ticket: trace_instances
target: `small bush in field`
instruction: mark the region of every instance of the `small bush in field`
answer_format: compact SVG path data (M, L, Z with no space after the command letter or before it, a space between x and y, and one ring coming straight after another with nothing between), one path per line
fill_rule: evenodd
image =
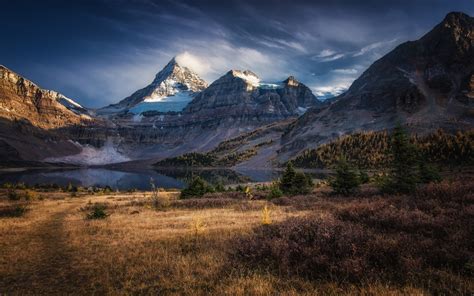
M21 196L16 190L10 189L7 192L7 196L9 200L16 201L21 199Z
M106 213L107 206L104 204L95 203L90 207L90 211L86 216L87 219L91 220L100 219L104 219L108 217L110 215Z
M150 178L150 183L152 191L151 199L151 203L154 209L164 209L169 207L170 203L169 199L167 197L162 194L160 194L160 189L156 187L153 178Z
M248 186L246 186L244 192L247 199L253 199L253 196L251 188Z
M23 195L25 200L30 201L39 199L38 198L38 194L34 191L30 190L26 190Z
M19 217L23 216L29 209L27 204L15 204L11 205L0 207L0 217L8 218L12 218Z
M270 225L272 223L271 216L271 212L267 205L266 204L262 210L262 224L265 225Z
M207 193L214 192L214 189L208 183L198 176L198 177L193 178L193 179L187 188L183 189L181 192L180 198L185 198L200 197Z
M78 192L78 187L73 185L72 183L68 183L68 184L65 189L66 192L74 193Z
M275 199L283 196L283 192L280 189L277 183L273 183L270 188L270 191L268 195L267 194L267 199Z
M224 186L222 182L218 182L216 186L215 187L215 192L226 192L226 188Z
M15 186L16 189L27 189L27 185L23 182L18 182Z
M336 194L341 194L346 195L351 194L358 190L361 183L359 176L355 169L347 162L345 158L341 157L339 161L336 168L336 175L334 179L330 181L330 185Z

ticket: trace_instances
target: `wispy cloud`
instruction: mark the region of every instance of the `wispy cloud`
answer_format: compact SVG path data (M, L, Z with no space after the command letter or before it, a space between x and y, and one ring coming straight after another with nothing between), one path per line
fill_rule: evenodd
M357 52L353 54L353 57L356 57L364 55L367 53L379 48L395 43L398 39L399 38L397 38L387 41L376 42L368 45L362 48Z
M353 68L349 68L351 69L337 69L331 70L331 72L339 74L357 74L358 72L358 70Z
M346 55L342 53L339 53L331 55L325 57L315 56L312 58L314 61L323 62L330 62L338 60L344 58Z
M336 52L330 49L326 49L322 50L318 55L315 56L319 58L324 58L332 56L336 54Z
M346 83L341 83L343 84L339 84L324 86L313 87L312 89L314 93L318 98L322 99L326 99L332 97L337 96L343 93L349 88L350 84Z

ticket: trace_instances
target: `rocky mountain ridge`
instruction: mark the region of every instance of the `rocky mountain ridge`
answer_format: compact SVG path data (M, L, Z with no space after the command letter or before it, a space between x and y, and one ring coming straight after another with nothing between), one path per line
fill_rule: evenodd
M474 97L474 19L463 13L449 13L443 21L419 40L403 43L386 55L372 64L351 86L348 91L335 99L328 107L309 111L292 124L282 139L282 147L279 152L279 159L285 160L307 149L312 148L346 134L363 131L391 129L398 123L405 124L414 132L425 133L441 128L446 130L471 129L474 125L473 101Z
M24 120L39 128L50 129L79 124L90 124L94 119L88 114L88 110L79 104L63 95L55 91L43 89L27 79L5 67L0 65L0 117L10 120Z

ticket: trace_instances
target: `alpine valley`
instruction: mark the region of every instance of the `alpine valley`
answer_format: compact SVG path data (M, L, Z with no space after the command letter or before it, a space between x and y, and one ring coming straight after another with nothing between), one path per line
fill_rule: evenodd
M441 129L448 134L467 133L468 153L472 153L472 130L474 126L474 18L462 13L449 13L443 21L419 40L406 42L375 62L340 96L327 100L319 100L308 87L292 76L280 82L265 83L251 70L231 70L209 84L188 68L181 65L174 58L159 72L151 83L115 104L98 109L88 109L62 94L42 88L6 67L0 66L0 153L2 166L84 165L145 166L209 166L259 168L279 166L291 159L296 159L304 154L354 134L389 131L399 124L405 125L414 135L427 136Z

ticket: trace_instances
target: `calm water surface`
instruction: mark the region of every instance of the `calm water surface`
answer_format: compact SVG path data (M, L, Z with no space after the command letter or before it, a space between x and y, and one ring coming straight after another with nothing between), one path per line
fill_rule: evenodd
M0 171L0 184L8 182L14 183L23 182L29 185L42 184L57 184L64 187L70 183L74 185L87 187L96 186L102 187L107 186L121 190L135 189L144 190L150 189L150 180L151 178L157 187L168 188L183 188L195 176L199 176L214 185L221 181L224 185L252 182L267 182L277 179L280 175L282 171L274 170L224 170L220 169L212 170L153 170L149 169L145 170L121 171L102 168L82 168L78 169L34 169L8 170ZM326 174L319 172L309 172L315 178L325 178Z

